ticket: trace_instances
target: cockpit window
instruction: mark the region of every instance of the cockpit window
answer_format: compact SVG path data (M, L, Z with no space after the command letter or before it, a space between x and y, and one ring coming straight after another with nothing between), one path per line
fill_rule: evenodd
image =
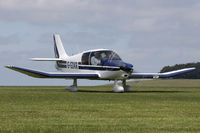
M121 60L121 59L116 53L111 51L107 51L106 54L106 59L113 60Z
M104 65L105 60L106 61L115 60L121 60L121 59L115 52L106 50L107 51L96 51L92 52L84 53L82 57L82 64L85 65L100 65L100 66Z
M89 65L89 58L90 52L86 53L84 53L82 57L82 64L85 65Z

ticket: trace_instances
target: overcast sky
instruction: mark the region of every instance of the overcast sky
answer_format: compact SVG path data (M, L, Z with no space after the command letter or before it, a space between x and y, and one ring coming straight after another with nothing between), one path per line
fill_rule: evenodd
M69 55L75 54L84 50L102 48L113 49L126 61L133 64L135 69L139 72L159 72L162 67L168 65L172 65L181 63L198 62L200 58L200 0L61 0L57 1L53 0L0 0L0 75L0 85L66 85L71 83L71 81L62 80L40 79L36 79L4 68L5 65L13 65L47 71L55 71L54 63L50 62L49 63L33 62L29 61L28 58L37 57L54 57L52 35L56 33L60 34L63 43L66 50ZM82 85L98 84L104 82L94 81L85 82L85 80L78 82Z

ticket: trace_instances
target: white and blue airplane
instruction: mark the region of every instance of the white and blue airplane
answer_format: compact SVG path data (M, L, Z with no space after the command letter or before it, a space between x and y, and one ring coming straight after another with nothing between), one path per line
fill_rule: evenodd
M134 73L133 66L132 64L124 62L118 55L117 53L111 50L105 49L98 49L85 51L81 53L71 56L67 55L64 48L59 35L53 35L54 41L54 46L55 58L31 58L31 60L36 61L55 61L56 63L55 67L59 72L49 72L33 70L14 66L5 66L8 68L14 70L32 77L39 78L56 78L69 79L73 79L73 85L66 88L71 92L78 91L77 83L77 79L81 79L102 80L113 80L114 82L113 92L125 92L133 90L132 88L126 84L126 80L133 79L149 79L168 78L177 75L193 71L196 68L187 68L169 72L161 73ZM122 86L118 85L118 81L122 81Z

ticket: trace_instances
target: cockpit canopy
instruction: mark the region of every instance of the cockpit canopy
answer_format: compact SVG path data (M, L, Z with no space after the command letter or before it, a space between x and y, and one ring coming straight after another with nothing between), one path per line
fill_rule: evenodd
M100 51L95 51L87 52L82 55L82 65L96 65L105 66L106 64L106 62L116 60L120 60L121 62L121 58L114 52L109 50L98 50Z

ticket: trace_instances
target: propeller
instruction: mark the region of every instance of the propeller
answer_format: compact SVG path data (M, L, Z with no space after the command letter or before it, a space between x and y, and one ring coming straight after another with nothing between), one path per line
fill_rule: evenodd
M133 71L133 65L131 64L126 63L122 63L120 66L120 70L122 70L128 73L132 73Z

